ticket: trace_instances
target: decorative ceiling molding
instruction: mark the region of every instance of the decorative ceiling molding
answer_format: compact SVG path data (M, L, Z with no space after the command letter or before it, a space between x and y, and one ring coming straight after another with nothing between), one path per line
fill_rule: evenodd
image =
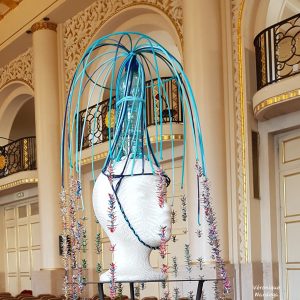
M0 89L5 85L10 82L15 80L24 82L33 89L33 77L32 54L32 50L31 48L27 50L27 51L20 55L3 67L0 68L0 75L1 73L0 82Z
M2 20L5 16L6 15L19 5L20 2L22 2L22 0L0 0L0 20Z
M96 1L86 9L82 11L64 23L64 58L66 90L68 89L76 68L84 51L96 33L104 23L118 13L127 8L136 6L145 5L158 9L164 13L170 20L173 24L182 44L183 38L183 23L182 0L113 0L108 1Z
M89 156L85 158L82 159L81 162L82 165L86 165L92 163L92 161L96 162L107 157L108 151L104 151L102 152L93 156ZM158 141L162 140L163 142L174 141L183 141L183 135L181 134L174 134L172 135L163 135L160 137L158 137ZM157 142L156 141L156 137L155 136L151 136L150 138L150 142L153 143Z
M284 102L288 101L293 100L297 97L297 99L300 95L300 89L296 89L294 90L285 92L275 96L267 98L256 105L253 110L254 110L254 114L256 118L260 112L269 107L278 103Z

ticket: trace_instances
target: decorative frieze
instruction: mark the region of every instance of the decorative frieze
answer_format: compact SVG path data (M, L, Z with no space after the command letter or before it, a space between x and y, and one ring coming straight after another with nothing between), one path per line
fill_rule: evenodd
M20 55L3 67L0 68L0 89L5 85L10 82L16 80L22 81L24 82L32 88L33 86L33 77L32 54L32 49L30 48L24 53Z
M86 9L82 11L64 23L64 58L66 91L68 88L80 59L83 53L95 34L101 27L104 23L118 13L127 8L131 7L144 5L153 7L161 11L170 19L177 31L179 37L182 43L183 37L183 30L182 26L183 22L182 0L111 0L107 1L96 1Z
M236 162L237 198L238 222L239 244L239 258L242 263L248 263L249 253L248 249L249 241L249 234L248 221L249 217L248 210L248 192L247 188L248 182L247 151L247 121L245 95L243 73L243 55L242 32L242 19L245 0L231 0L232 24L233 61L234 89L235 127L236 153Z

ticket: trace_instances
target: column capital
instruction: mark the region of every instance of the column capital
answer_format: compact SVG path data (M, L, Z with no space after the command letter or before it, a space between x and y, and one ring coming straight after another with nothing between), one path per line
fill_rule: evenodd
M45 29L49 30L56 31L57 25L57 24L49 22L43 21L35 23L31 26L31 29L32 33L33 33L39 30L43 30Z

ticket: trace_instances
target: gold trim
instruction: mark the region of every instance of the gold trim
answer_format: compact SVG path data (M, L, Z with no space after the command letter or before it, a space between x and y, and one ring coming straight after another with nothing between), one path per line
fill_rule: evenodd
M277 95L266 99L261 102L254 107L254 112L255 116L262 110L270 106L281 102L288 101L298 96L300 96L300 89L296 89L294 90Z
M285 292L286 294L284 295L286 299L289 299L289 286L288 282L289 284L288 279L288 269L284 270L286 271L285 281L286 279L285 286Z
M85 165L89 164L93 161L98 161L107 157L108 151L105 151L93 156L90 156L81 160L81 165ZM172 141L170 140L177 141L182 141L183 139L183 135L181 134L175 134L173 135L162 135L162 137L160 137L159 136L158 141ZM150 142L152 143L156 142L156 138L157 137L153 136L151 137L150 138Z
M265 50L265 38L262 38L261 41L261 58L262 74L262 82L264 86L266 82L266 67Z
M299 264L300 262L300 261L298 262L289 262L288 259L288 248L287 231L287 224L298 223L300 223L300 220L296 220L294 221L285 221L284 224L285 243L285 264L289 265L294 264Z
M286 268L286 286L285 290L286 294L286 299L289 300L289 290L288 286L289 288L288 281L288 271L299 271L300 269L300 268Z
M56 32L57 24L49 22L36 22L38 23L34 23L31 27L31 29L32 33L33 33L39 30L51 30Z
M3 170L5 168L6 164L6 157L5 156L1 154L0 157L0 170Z
M283 141L282 144L282 161L283 165L285 163L296 161L300 159L300 157L295 158L290 160L285 160L285 144L288 142L295 140L300 139L300 137L299 136L289 139Z
M244 92L243 65L243 58L242 35L241 31L242 25L242 19L245 0L242 0L239 10L238 16L237 33L238 54L239 76L239 84L240 104L241 128L241 132L240 132L242 140L241 147L242 145L242 194L243 200L244 222L244 241L245 259L245 263L248 263L248 221L247 198L247 186L246 163L246 143L245 116L244 109L245 105Z
M105 152L102 152L96 155L85 158L81 160L81 165L86 165L91 163L93 161L91 160L98 161L107 157L108 151L103 151Z
M29 140L25 139L23 141L23 157L24 167L26 170L29 166L28 150L28 141Z
M181 134L175 134L171 135L162 135L161 137L159 136L157 141L172 141L170 140L177 141L182 141L183 139L183 135ZM152 143L156 142L156 138L157 137L153 136L151 137L150 138L150 142Z
M300 174L300 172L295 172L297 173L293 173L286 175L283 176L283 194L284 210L284 218L291 217L293 217L300 216L300 212L299 214L295 214L289 215L287 214L287 210L286 203L287 205L286 198L286 178L289 177Z
M107 127L108 128L113 128L115 125L116 118L115 113L115 109L111 109L109 114L109 112L108 112L105 117L105 124Z
M25 178L27 179L22 179L11 182L0 186L0 191L2 191L8 189L24 184L28 183L33 184L38 182L38 178Z

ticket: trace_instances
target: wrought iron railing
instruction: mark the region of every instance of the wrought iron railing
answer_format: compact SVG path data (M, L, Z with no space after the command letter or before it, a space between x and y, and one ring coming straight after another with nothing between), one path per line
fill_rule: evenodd
M265 86L296 74L300 73L300 13L294 16L269 27L264 30L257 35L254 41L256 56L257 89L259 90Z
M36 159L36 137L26 137L15 141L3 146L0 146L0 178L2 178L21 171L34 170L37 168Z
M83 110L79 112L79 121L81 124L80 128L83 128L84 119L86 118L85 130L83 136L83 149L90 147L92 144L96 145L108 141L108 127L109 125L107 112L109 108L109 99L100 102L98 105L94 105L88 108L88 110ZM162 78L164 88L168 97L171 114L172 123L183 123L183 111L180 103L177 85L174 79L165 77L167 78ZM146 81L146 104L147 122L147 126L155 125L155 109L159 110L159 101L155 96L157 95L151 91L151 81ZM163 123L167 123L170 122L170 118L167 107L166 101L163 101L162 107ZM82 130L79 134L79 141L81 140ZM153 82L154 87L157 81L155 78ZM112 107L114 107L115 102L113 97Z

